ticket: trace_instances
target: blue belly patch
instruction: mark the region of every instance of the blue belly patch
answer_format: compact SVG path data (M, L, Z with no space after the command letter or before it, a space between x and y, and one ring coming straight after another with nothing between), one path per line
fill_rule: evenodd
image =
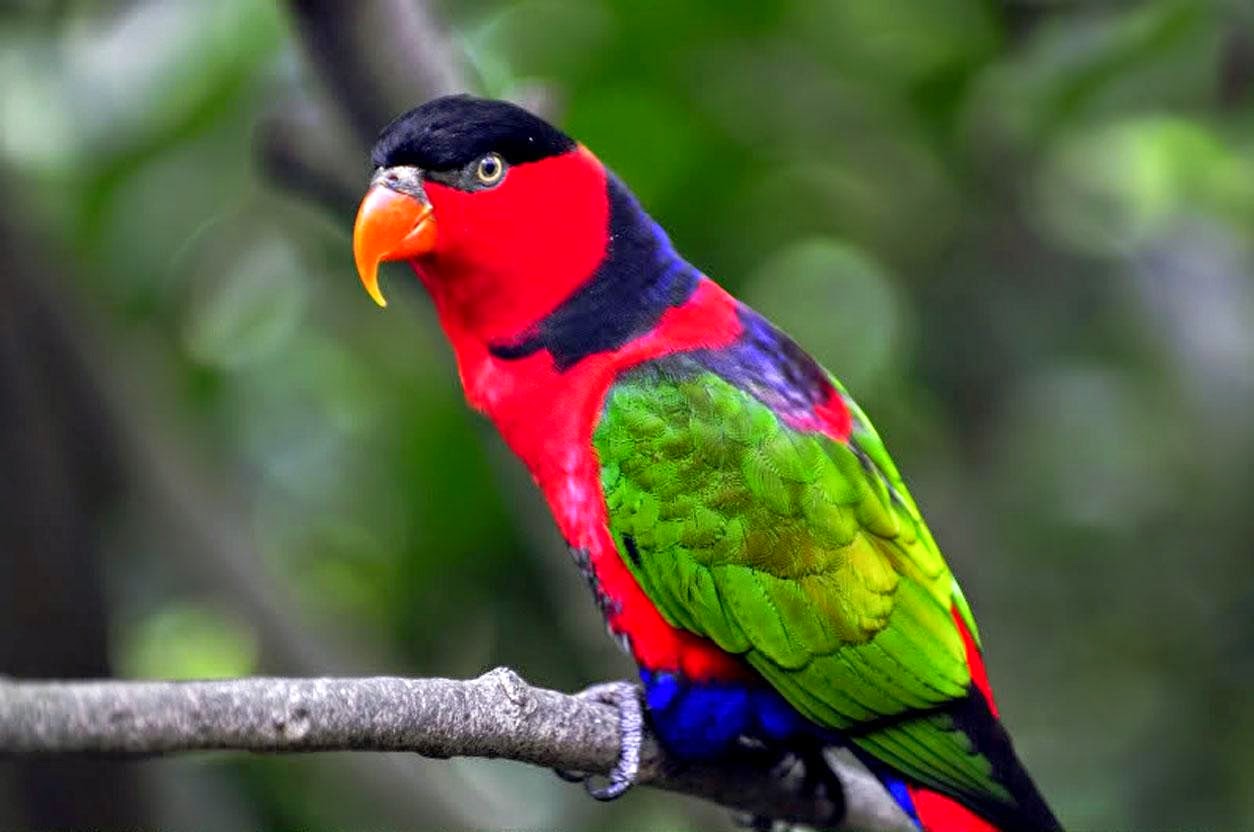
M667 749L679 756L691 759L709 758L724 754L742 735L768 741L782 741L799 734L816 733L819 729L793 709L776 691L765 685L751 686L744 683L692 682L672 672L653 673L641 670L641 677L652 724Z
M694 682L672 672L654 673L642 670L641 675L650 722L661 741L671 753L686 759L709 759L726 753L742 736L785 745L790 738L813 737L835 745L843 745L838 734L820 727L802 716L773 689L765 684L753 686L744 683ZM893 799L918 827L920 821L905 781L875 761L859 755L883 784Z

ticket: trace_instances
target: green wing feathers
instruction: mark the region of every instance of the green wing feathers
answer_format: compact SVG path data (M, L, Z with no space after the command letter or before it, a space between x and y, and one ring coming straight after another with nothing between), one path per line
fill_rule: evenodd
M710 372L698 370L681 377L645 370L624 378L612 389L594 438L614 536L627 565L670 623L711 639L727 651L742 655L799 711L820 725L844 731L866 751L927 785L984 799L1010 800L985 758L974 751L968 736L936 708L965 697L971 683L962 640L950 613L955 603L968 621L968 608L881 441L859 410L854 411L855 434L847 444L788 427L765 404Z

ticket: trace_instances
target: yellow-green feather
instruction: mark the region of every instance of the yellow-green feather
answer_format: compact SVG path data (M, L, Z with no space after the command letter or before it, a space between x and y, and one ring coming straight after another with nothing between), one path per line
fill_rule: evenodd
M971 682L962 641L949 612L954 605L975 633L970 611L890 457L865 416L849 399L855 430L848 444L790 428L765 404L711 372L694 372L680 378L647 371L624 379L611 390L595 435L612 531L627 566L669 623L709 638L729 652L743 655L798 711L821 726L846 732L863 750L925 784L949 792L1002 801L1011 799L965 734L936 708L966 696ZM625 556L628 537L640 557Z

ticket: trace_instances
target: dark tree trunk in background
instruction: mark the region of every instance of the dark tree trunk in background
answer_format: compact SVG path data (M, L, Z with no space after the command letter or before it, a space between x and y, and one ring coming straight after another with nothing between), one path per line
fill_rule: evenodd
M66 279L62 268L14 218L10 209L0 209L0 365L0 674L44 678L104 677L110 675L107 644L109 630L101 583L100 527L121 486L116 457L98 396L80 360L79 336L56 306L58 288ZM101 828L144 825L134 768L130 764L52 758L44 760L0 761L0 828ZM0 196L13 194L12 183L0 180ZM0 206L23 205L22 198L4 198Z

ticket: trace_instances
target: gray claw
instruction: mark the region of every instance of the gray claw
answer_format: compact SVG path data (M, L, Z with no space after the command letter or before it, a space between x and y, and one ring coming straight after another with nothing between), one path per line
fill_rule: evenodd
M589 794L600 802L614 800L630 789L638 776L641 750L643 743L644 717L639 688L630 682L612 682L594 686L583 691L577 696L615 706L619 716L619 756L604 785L595 785L587 778L563 771L557 772L560 777L577 782L582 779Z

